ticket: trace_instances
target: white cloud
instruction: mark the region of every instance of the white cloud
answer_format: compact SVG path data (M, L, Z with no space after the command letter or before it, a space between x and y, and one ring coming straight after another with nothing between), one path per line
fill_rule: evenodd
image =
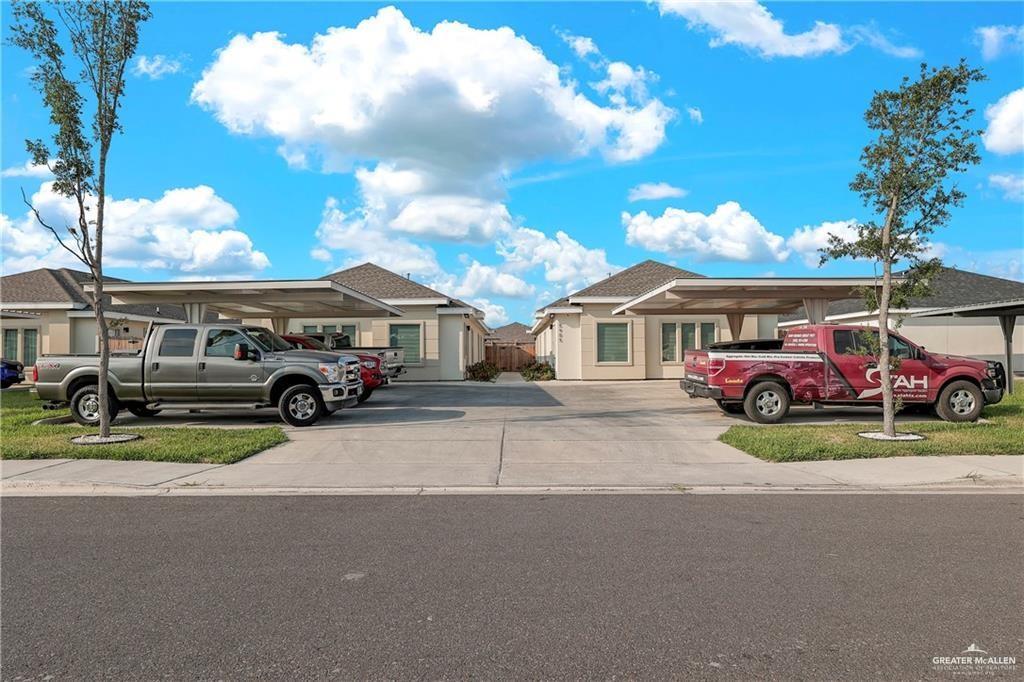
M657 81L657 75L647 70L642 66L634 67L624 62L616 61L605 64L606 78L593 84L594 89L603 94L611 94L614 102L620 102L626 106L626 101L623 96L630 93L638 102L645 102L648 98L647 83Z
M509 321L509 317L505 308L499 304L494 303L485 298L477 298L468 301L473 305L481 310L485 313L485 323L492 328L504 325Z
M270 266L270 261L264 253L255 249L249 236L235 227L238 217L236 209L207 186L167 190L158 200L107 198L104 237L104 261L106 267L130 267L171 271L178 276L214 277L247 275ZM39 267L73 265L78 263L58 245L52 235L37 223L33 215L28 212L16 221L4 215L2 240L5 272L15 272ZM32 203L48 223L59 229L77 222L77 207L73 200L52 192L52 182L45 182L31 197Z
M586 247L562 231L558 231L553 239L538 230L520 227L516 229L498 243L498 253L504 257L509 270L519 272L543 265L546 281L559 285L566 291L573 291L600 280L623 268L609 263L604 249Z
M1024 46L1024 25L1013 26L1007 25L993 25L975 29L976 41L980 44L982 55L985 60L994 60L1003 55L1021 51Z
M699 125L703 124L704 120L702 110L697 107L687 107L686 111L691 121Z
M144 76L154 80L160 79L167 75L178 74L182 69L182 63L178 60L164 55L158 54L151 57L144 55L140 55L135 61L132 67L132 73L136 76Z
M857 238L856 220L851 219L843 221L824 222L815 226L808 225L796 229L786 242L788 247L794 252L801 257L805 265L810 268L819 268L820 256L819 251L829 245L828 236L834 235L846 241L851 241Z
M540 50L507 27L486 31L456 22L441 22L428 31L414 27L398 8L387 7L353 27L332 27L307 44L287 43L279 33L239 34L220 50L194 87L191 100L209 111L228 129L237 134L270 136L279 142L279 152L291 166L319 165L324 171L355 172L361 203L321 224L322 248L340 249L346 246L336 235L354 230L400 244L395 262L411 262L416 272L439 271L433 252L407 239L491 242L517 229L505 205L506 179L517 169L535 161L599 154L611 162L635 160L651 153L664 142L666 125L676 113L646 91L654 75L624 64L609 76L602 103L582 94ZM596 54L596 45L583 41L569 42L587 54Z
M710 43L712 48L731 44L748 48L763 57L811 57L829 53L842 53L850 48L843 40L841 30L838 25L816 21L813 29L797 34L787 34L781 21L777 19L763 6L754 0L731 0L727 2L718 2L706 0L658 0L657 4L661 14L677 15L685 19L691 27L709 31L714 35Z
M968 250L960 246L937 242L930 245L929 256L941 258L944 265L1003 278L1018 280L1024 280L1024 249L1018 246L990 251L980 251Z
M784 261L789 255L783 237L770 232L753 216L733 200L720 205L710 214L691 212L676 208L666 208L661 216L655 217L645 212L633 215L623 211L621 218L627 233L627 243L652 251L673 254L691 254L701 261L722 260L749 262Z
M592 55L600 56L601 53L593 39L589 37L575 35L564 31L558 31L558 34L562 39L574 52L579 58L584 59Z
M52 174L46 165L36 165L31 160L27 160L23 165L10 167L3 170L0 176L5 177L27 177L40 178L51 177Z
M923 52L918 48L907 45L895 45L874 23L865 25L853 26L848 29L857 42L863 42L884 53L899 58L911 58L916 59L923 56Z
M310 252L310 257L317 261L329 263L333 259L330 251L322 247L314 247Z
M460 298L469 298L484 295L489 295L513 298L527 298L534 295L534 288L518 276L499 270L496 266L483 265L474 260L469 265L460 280L453 276L449 275L437 279L431 286L438 290Z
M628 191L628 201L633 202L644 200L656 200L668 198L678 198L686 196L688 192L682 188L676 187L664 182L656 183L642 183L635 186Z
M1024 175L1007 173L1008 174L995 174L989 175L988 180L990 185L1001 190L1003 194L1003 198L1012 201L1024 201Z
M1009 154L1024 151L1024 87L1010 93L1003 97L994 104L987 106L985 112L985 117L989 124L983 136L985 148L997 154Z

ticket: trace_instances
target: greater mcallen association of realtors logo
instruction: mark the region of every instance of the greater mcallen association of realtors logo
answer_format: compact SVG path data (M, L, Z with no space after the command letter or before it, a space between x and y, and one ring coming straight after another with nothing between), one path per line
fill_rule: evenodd
M989 675L1016 671L1017 667L1016 657L1010 656L994 656L974 643L971 644L957 656L936 656L931 659L933 669L954 674L971 675Z

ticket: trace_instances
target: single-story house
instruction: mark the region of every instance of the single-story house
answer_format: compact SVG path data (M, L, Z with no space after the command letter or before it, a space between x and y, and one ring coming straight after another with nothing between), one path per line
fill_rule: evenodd
M363 264L327 275L323 278L360 292L401 310L401 318L358 317L305 319L301 317L288 318L287 329L288 333L319 332L346 332L357 346L399 345L404 349L407 372L402 378L406 380L464 380L467 367L484 359L484 337L491 330L484 324L484 312L467 303L371 263Z
M932 279L930 296L911 300L907 306L891 310L891 327L914 342L936 352L1001 361L1004 357L1004 342L998 317L917 317L925 311L981 304L996 301L1024 298L1024 282L1001 278L944 266ZM832 302L828 308L826 320L839 323L877 326L877 311L867 310L861 297ZM779 316L779 327L781 331L806 323L806 314L802 308L794 312ZM1015 368L1024 368L1024 333L1018 332L1012 342ZM1021 329L1020 318L1016 328Z
M485 337L485 344L535 344L535 338L527 325L517 322L513 322L496 328Z
M65 268L56 269L42 268L0 278L2 346L3 358L17 360L29 367L33 366L38 355L64 353L94 353L98 351L98 337L90 296L82 287L93 280L91 273ZM155 321L166 322L185 321L185 314L179 305L129 305L109 304L107 315L114 346L131 344L142 339L149 323ZM126 282L121 279L106 277L107 282Z

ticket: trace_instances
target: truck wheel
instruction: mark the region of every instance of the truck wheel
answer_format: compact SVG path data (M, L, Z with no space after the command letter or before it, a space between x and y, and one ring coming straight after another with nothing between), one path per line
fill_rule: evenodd
M280 415L285 422L292 426L301 427L313 425L324 414L325 408L319 390L312 386L301 384L286 389L281 395L278 406Z
M716 400L717 407L727 414L739 414L744 412L744 405L739 402L728 402L721 400Z
M357 403L361 404L370 398L372 394L374 389L364 389L360 394L357 399Z
M163 411L159 409L150 409L142 405L127 406L127 409L130 413L137 417L143 418L146 417L154 417Z
M87 385L77 390L72 397L70 403L70 410L73 418L79 425L91 427L98 426L100 422L99 393L97 385ZM112 392L108 392L108 411L112 421L120 410L119 402Z
M942 390L935 407L938 414L943 420L951 422L963 422L976 420L980 415L984 402L981 390L974 384L968 381L960 380L951 383Z
M744 413L753 421L765 424L772 424L781 421L788 413L790 402L789 394L785 387L776 382L767 381L756 384L748 393L743 404Z

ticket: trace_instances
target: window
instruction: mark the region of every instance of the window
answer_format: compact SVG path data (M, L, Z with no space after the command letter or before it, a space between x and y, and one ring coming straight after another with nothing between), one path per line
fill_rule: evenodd
M3 358L8 359L13 361L18 359L18 330L14 329L7 329L3 331Z
M209 331L206 344L205 355L209 357L233 357L235 344L248 343L248 339L235 330L227 329L215 329Z
M629 323L597 323L597 363L627 363L629 359Z
M401 347L404 351L404 361L408 364L415 364L421 362L422 357L421 352L421 326L417 324L392 324L389 328L389 346Z
M26 329L23 331L24 355L22 362L26 366L34 366L37 358L37 352L38 330L34 329Z
M318 332L318 327L315 325L302 325L302 332L305 334L315 333Z
M682 335L682 342L683 350L692 350L696 349L696 323L681 323Z
M662 362L678 362L677 347L677 332L678 326L674 323L662 323L661 330Z
M341 325L341 334L348 336L352 345L357 345L357 325L352 324L350 325Z
M193 355L195 341L197 334L197 330L193 329L167 329L164 333L158 353L160 357L189 357Z
M709 348L715 341L716 324L703 321L700 325L700 334L701 348L704 349Z
M888 336L888 343L891 356L903 360L912 359L914 355L911 347L908 343L897 337L893 336Z
M834 346L836 354L858 354L858 342L855 332L851 330L834 330L833 335Z
M328 334L334 334L337 330L337 325L323 325L322 328L323 333Z

